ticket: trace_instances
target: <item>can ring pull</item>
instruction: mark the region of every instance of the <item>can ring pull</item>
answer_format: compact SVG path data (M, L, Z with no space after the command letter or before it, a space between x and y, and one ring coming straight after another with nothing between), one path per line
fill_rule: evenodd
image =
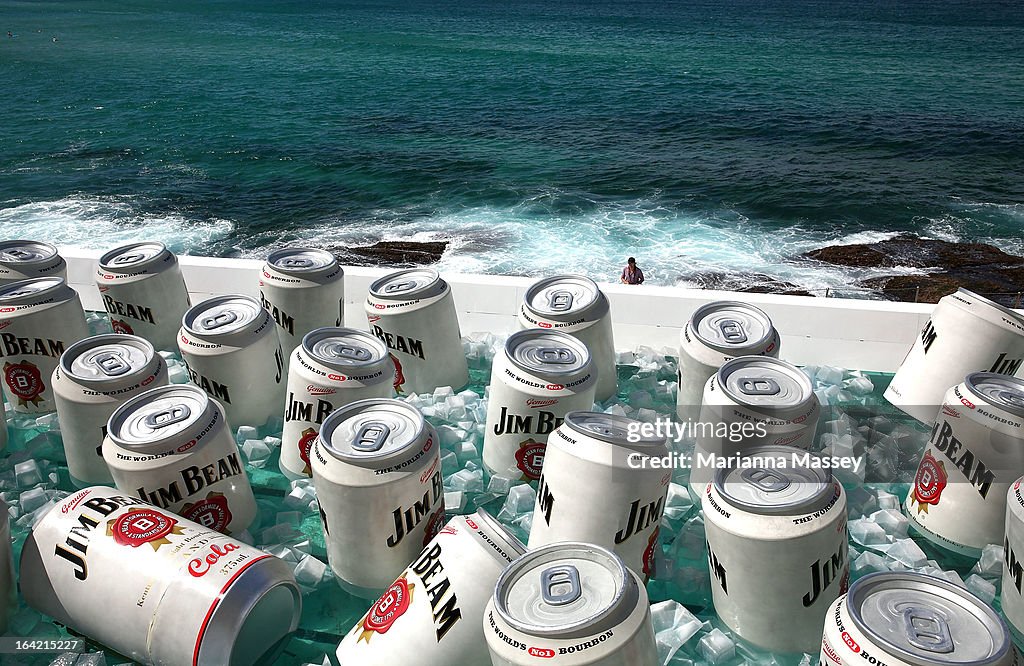
M947 622L933 609L921 607L910 607L903 610L903 615L907 637L911 645L930 652L946 654L953 651L954 645Z
M544 364L573 364L577 362L576 354L570 349L561 347L545 347L536 349L537 359Z
M33 253L27 250L19 248L12 248L5 251L2 255L4 259L11 259L17 261L25 261L33 258Z
M25 288L14 291L11 291L4 294L4 298L16 298L31 295L38 291L34 288Z
M582 591L578 569L572 565L557 565L544 570L541 574L541 587L542 597L545 603L555 606L561 606L569 604L580 598ZM556 592L556 589L567 585L568 589Z
M238 319L238 315L234 312L229 310L225 310L216 314L203 318L200 322L204 329L209 330L217 329L232 323Z
M155 430L160 429L185 420L189 418L191 414L190 408L184 404L177 404L163 410L149 414L144 419L144 424L148 427Z
M141 253L128 253L117 256L111 263L119 265L131 264L136 263L144 259L145 255Z
M371 352L364 348L338 343L331 346L329 350L332 355L338 358L355 361L366 361L371 360L372 356Z
M370 422L365 424L357 431L352 446L354 450L362 452L375 452L380 450L390 435L391 430L386 424L378 422Z
M312 265L313 262L309 259L304 257L286 257L277 262L277 265L287 268L306 268Z
M97 355L91 359L93 364L101 370L105 375L113 377L120 376L130 371L130 365L118 354L111 352L106 352Z
M408 291L414 288L418 284L414 281L404 281L387 284L382 291L385 293L392 293Z
M739 321L732 319L724 319L717 324L725 341L734 344L744 343L748 340L747 336L742 325Z
M774 379L767 377L759 378L740 378L738 385L739 390L746 395L775 395L781 392L781 387Z
M565 290L555 290L549 296L549 306L552 311L558 312L562 312L570 310L572 306L574 298L572 292Z
M764 468L747 468L740 475L743 480L752 485L766 492L779 492L786 489L791 485L791 481L784 476L773 470Z

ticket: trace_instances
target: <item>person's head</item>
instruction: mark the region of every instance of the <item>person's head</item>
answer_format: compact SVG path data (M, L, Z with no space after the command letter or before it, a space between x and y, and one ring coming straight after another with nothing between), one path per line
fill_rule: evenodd
M627 261L627 264L631 267L635 267L636 265L636 261L634 257L629 257Z

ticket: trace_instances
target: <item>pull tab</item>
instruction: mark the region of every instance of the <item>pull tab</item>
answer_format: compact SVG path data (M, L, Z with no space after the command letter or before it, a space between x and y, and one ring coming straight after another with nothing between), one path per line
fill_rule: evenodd
M99 354L92 358L92 363L98 367L102 372L108 376L115 377L125 374L130 371L131 367L120 355L110 352Z
M537 348L536 352L537 358L542 364L573 364L577 362L577 356L571 349L565 348L560 348L550 347L548 348Z
M1003 401L1011 405L1019 407L1024 407L1024 395L1013 391L1002 390L998 393L998 397L1002 398Z
M390 428L385 424L378 422L371 422L363 425L356 434L355 439L352 444L352 448L361 452L374 452L379 451L387 440L390 434Z
M371 359L372 355L370 351L364 348L351 346L338 343L333 345L329 349L331 354L338 358L354 361L367 361Z
M748 483L766 492L777 492L787 489L791 484L790 480L773 470L762 468L749 468L740 473L741 478Z
M8 292L4 294L4 298L16 298L31 295L35 293L37 289L29 288L25 288L14 291Z
M541 591L544 602L553 606L562 606L573 602L580 598L582 591L577 567L570 565L558 565L544 570L541 574ZM569 586L559 592L555 588Z
M203 318L200 322L202 326L205 330L213 330L225 326L234 322L238 319L238 315L234 312L229 310L225 310L214 315Z
M775 395L781 392L781 388L775 380L767 377L760 378L741 378L739 381L739 390L746 395Z
M738 344L746 342L748 339L743 327L739 321L731 319L725 319L717 324L725 341L732 344Z
M161 411L155 412L148 415L144 418L143 423L148 427L155 430L160 429L185 420L189 418L191 414L190 408L184 404L178 404Z
M908 642L915 647L934 653L946 654L953 651L954 645L947 622L933 609L918 607L910 607L903 610L903 615Z
M310 259L303 257L287 257L280 260L277 264L282 267L300 269L309 267L314 263Z
M392 293L408 291L416 287L416 281L402 281L388 284L384 287L384 293Z
M123 254L115 258L112 263L119 265L132 264L140 261L144 259L145 255L141 253L129 253L127 254Z
M556 290L549 295L549 305L550 309L556 312L562 312L570 310L572 306L574 298L573 294L566 290Z
M34 256L32 252L19 248L12 248L3 253L4 258L9 258L18 261L26 261L32 259Z

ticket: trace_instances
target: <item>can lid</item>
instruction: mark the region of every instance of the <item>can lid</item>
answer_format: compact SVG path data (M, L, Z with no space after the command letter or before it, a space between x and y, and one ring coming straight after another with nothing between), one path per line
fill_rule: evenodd
M39 241L25 240L10 240L0 242L0 264L23 268L50 261L59 254L57 248L51 244Z
M134 272L153 264L161 263L169 255L173 256L162 242L152 241L127 244L105 253L100 257L99 266L104 270L115 272Z
M31 305L50 300L68 300L75 292L68 286L63 278L52 276L13 281L5 285L0 285L0 304L13 305Z
M133 380L151 364L156 354L153 345L146 340L137 336L122 334L105 334L91 337L77 342L68 347L60 358L60 367L65 374L73 380L102 391L105 386L113 387L121 384L128 380Z
M528 635L555 638L569 638L591 635L619 625L634 609L639 601L639 586L620 558L610 550L591 544L568 542L559 542L531 550L508 565L495 584L494 606L497 613L505 622Z
M711 348L734 356L741 355L744 350L760 349L766 344L775 331L769 316L758 308L742 302L734 301L719 301L706 304L698 308L690 318L690 327L694 334L702 343Z
M340 461L359 466L376 466L409 456L415 447L426 446L420 442L428 426L419 411L402 401L393 399L368 399L354 402L332 412L324 421L321 427L319 438L327 452Z
M775 358L760 356L743 356L728 361L721 366L717 374L719 384L724 392L739 405L774 408L794 407L802 404L813 396L813 389L809 378L795 366Z
M502 539L511 550L510 556L518 557L526 553L526 546L507 528L483 508L477 510L473 517L476 520L484 524L492 536L495 536Z
M957 664L977 666L1002 663L1011 647L1007 626L994 610L969 591L942 579L912 572L883 572L868 575L855 582L849 590L846 602L853 623L885 651L908 663L920 666Z
M267 259L267 264L275 270L283 274L298 278L311 279L339 270L338 262L334 255L324 250L318 249L301 247L303 248L282 248L271 251Z
M961 295L966 298L976 301L980 304L988 306L999 311L1003 314L1012 318L1020 324L1024 325L1024 316L1017 312L967 289L959 288L956 293Z
M377 364L385 365L390 360L387 348L378 338L366 332L350 328L324 327L313 330L302 338L302 347L306 354L325 366L347 373L354 371L367 371Z
M186 384L165 386L152 389L130 399L114 412L108 422L108 435L113 442L123 448L142 453L152 453L164 451L184 442L190 428L203 418L207 418L216 407L204 391L196 386Z
M440 294L446 289L447 285L437 272L431 269L417 268L393 272L373 282L370 286L369 292L372 297L389 300L404 301L429 298Z
M511 334L503 345L505 353L511 362L523 371L543 376L567 376L576 374L591 364L591 355L586 345L574 337L563 333L541 329L527 329Z
M978 372L967 375L965 382L970 390L983 398L991 404L999 407L1017 416L1024 417L1024 380L1014 377L986 372Z
M562 424L580 434L613 444L633 447L638 446L665 446L667 442L666 437L646 436L642 434L643 422L620 415L580 410L568 412Z
M211 341L223 337L246 332L256 327L267 315L260 303L254 298L241 295L227 295L210 298L192 307L184 314L182 321L183 328L189 333Z
M823 465L814 465L813 461L820 461L821 457L817 454L805 452L788 446L775 445L751 448L744 453L742 460L730 458L727 466L716 471L713 486L724 500L735 507L751 513L763 515L803 515L819 509L831 500L835 492L830 469L822 469Z
M563 318L582 314L602 301L604 297L597 284L590 278L579 275L561 275L538 280L529 287L525 295L525 305L535 314L558 320Z

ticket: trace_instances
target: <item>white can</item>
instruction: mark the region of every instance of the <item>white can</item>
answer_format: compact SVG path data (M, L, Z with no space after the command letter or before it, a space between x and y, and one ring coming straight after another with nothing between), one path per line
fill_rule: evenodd
M612 551L591 544L562 542L529 551L507 567L498 580L483 616L483 627L493 666L528 666L540 663L562 666L652 666L659 664L647 592L639 579Z
M391 351L396 368L395 387L399 395L430 392L438 387L449 386L457 390L469 382L467 361L463 352L458 318L450 287L435 271L427 269L410 269L389 274L371 284L365 306L371 332L383 341Z
M313 449L312 474L320 508L329 563L341 586L351 593L364 598L377 598L444 526L444 494L437 434L416 409L399 400L373 399L356 402L335 410L324 422Z
M866 664L882 666L1011 666L1017 659L1006 625L994 610L966 589L943 579L912 572L884 572L866 575L855 582L847 594L841 597L828 609L821 645L820 666L862 666Z
M415 664L419 666L443 666L488 664L489 656L480 620L499 576L513 560L526 552L520 542L484 511L480 510L474 515L455 515L345 636L337 651L338 662L346 666L393 666L399 664Z
M746 460L718 470L713 483L708 483L702 498L714 607L721 620L740 637L762 648L778 652L811 652L818 646L826 609L839 595L845 593L849 578L846 496L841 484L833 479L819 456L777 446L751 450Z
M342 268L333 254L323 250L308 248L284 248L271 251L261 271L259 282L260 300L276 322L282 347L286 351L295 349L306 334L318 328L343 326L344 320L344 276Z
M10 614L15 607L16 599L16 592L12 551L12 538L11 534L8 505L0 499L0 553L0 634L7 633Z
M172 385L149 390L128 401L114 412L109 421L107 436L102 444L103 455L118 489L211 529L229 534L242 532L249 527L257 513L255 498L236 443L218 404L198 388L188 385Z
M578 541L606 547L622 558L626 566L646 581L654 573L659 547L659 528L672 471L651 465L652 458L665 458L669 453L665 437L643 437L640 432L641 422L617 415L577 411L567 415L564 422L549 439L547 454L539 484L528 545L533 548L561 541Z
M980 370L1011 376L1017 372L1024 360L1024 319L1018 313L964 289L960 289L955 293L943 297L935 307L929 320L902 363L883 395L893 405L925 424L932 425L946 390L962 381L965 376Z
M60 356L71 344L89 336L89 330L78 294L59 277L45 277L0 285L0 360L3 364L3 389L15 412L24 413L52 412L55 408L53 392L49 380L59 361Z
M190 299L176 255L159 242L140 242L119 247L102 255L97 266L95 280L114 332L137 335L148 340L159 350L175 350L177 334L183 317L190 306Z
M751 448L762 446L786 445L807 451L813 443L820 415L820 405L809 378L795 366L774 358L762 356L745 356L726 362L706 384L699 421L696 425L696 441L689 479L690 495L698 502L707 484L712 480L715 468L714 458L739 455Z
M1000 592L1002 610L1013 631L1020 637L1024 634L1024 579L1024 477L1015 481L1007 493L1007 504L1004 543L1004 562Z
M272 658L298 626L302 596L288 564L250 546L110 488L94 487L79 491L52 508L35 525L23 548L20 566L21 593L31 607L132 660L153 665L217 664L241 666Z
M67 280L66 262L59 254L57 248L49 243L27 240L11 240L0 242L0 286L12 282L43 277L58 277Z
M281 472L291 479L311 476L310 451L324 420L335 409L355 401L372 398L391 398L394 394L394 365L386 347L380 340L367 332L346 328L319 328L307 334L290 357L280 464Z
M596 400L605 401L616 395L617 383L614 343L609 303L606 297L595 282L587 277L575 275L562 275L539 280L528 288L521 304L518 318L520 329L539 328L567 333L582 341L590 351L597 374Z
M129 399L147 390L168 385L168 370L163 358L156 353L152 344L136 335L108 334L87 338L70 346L60 358L60 363L51 377L69 474L72 480L79 487L100 484L113 484L113 479L102 454L102 443L107 433L107 423L114 411Z
M262 426L274 415L279 414L284 398L284 359L272 318L256 299L245 296L216 296L191 308L183 318L178 345L192 381L223 406L228 423L235 427L242 425Z
M1006 521L1006 494L1012 483L1024 473L1024 380L991 373L972 373L960 384L947 391L905 503L906 514L921 534L939 546L967 556L978 557L985 545L1001 543Z
M761 310L751 305L733 301L719 301L706 304L696 309L681 332L678 365L677 415L681 421L698 419L706 383L726 361L742 356L767 356L779 358L780 338L769 317Z
M487 414L482 453L483 465L493 474L515 475L525 480L539 479L548 437L560 424L569 411L591 410L594 404L597 374L594 370L589 351L578 339L563 333L532 329L513 333L506 341L502 353L496 356L492 365Z

